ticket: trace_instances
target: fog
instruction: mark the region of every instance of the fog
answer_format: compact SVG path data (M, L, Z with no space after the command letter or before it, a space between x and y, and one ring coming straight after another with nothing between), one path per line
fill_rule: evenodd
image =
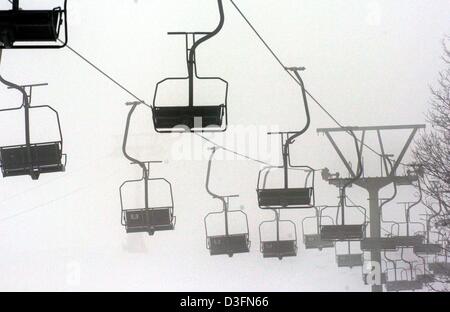
M232 201L232 208L242 208L249 218L251 253L232 257L211 257L206 248L203 218L208 212L220 210L220 203L205 192L205 178L210 145L196 136L157 134L153 129L151 111L143 105L136 109L131 128L129 148L137 158L165 161L151 169L151 177L164 177L172 183L177 221L175 231L157 233L152 238L146 234L126 234L120 222L119 187L124 180L141 178L140 169L124 158L121 151L123 134L128 107L124 102L136 100L66 48L61 50L5 50L1 61L0 72L4 78L19 84L48 82L49 86L33 90L33 105L50 105L59 111L68 161L66 172L42 175L38 182L26 177L4 178L0 184L0 290L87 291L371 291L361 280L361 268L336 268L335 250L305 251L302 241L302 217L313 215L313 211L287 212L282 215L296 222L299 242L298 257L283 259L263 259L259 249L258 223L272 218L273 213L257 208L256 183L261 164L221 151L213 165L212 187L218 194L239 194L240 198ZM307 88L340 123L347 126L363 126L424 123L430 96L429 87L434 84L443 65L441 41L450 29L450 6L447 0L301 0L241 0L236 2L285 64L306 67L303 77ZM168 31L210 31L217 25L217 1L143 0L69 1L69 45L102 69L147 103L151 103L156 83L165 77L186 75L184 39L166 35ZM297 130L306 123L299 88L281 68L228 1L224 1L225 25L219 35L198 49L198 71L205 75L220 76L229 82L229 132L206 137L233 150L273 164L281 164L278 140L268 140L265 133L270 130ZM346 176L345 168L325 137L317 134L316 128L337 126L315 103L311 102L312 125L309 131L295 142L291 152L293 161L319 169L327 167ZM20 116L5 116L0 121L0 141L2 146L23 143L23 121ZM319 173L316 177L316 200L318 204L336 205L338 190L322 181ZM33 135L47 137L55 134L53 116L36 115L32 122ZM385 133L387 153L398 155L409 134L404 131ZM21 94L0 86L0 104L2 108L21 106ZM405 210L395 202L413 198L414 189L403 188L389 210L389 218L401 218ZM343 135L336 138L354 166L357 162L350 136ZM379 159L367 150L364 159L368 174L379 175ZM367 192L353 186L348 195L360 205L367 206ZM166 92L167 101L185 101L184 94L176 88ZM222 93L207 86L208 95L220 101ZM376 148L377 138L369 136L366 143ZM39 1L39 6L52 6L58 1ZM23 0L21 6L36 6L36 2ZM0 8L8 8L7 0L1 0ZM388 196L393 190L388 187L381 194ZM314 231L313 223L304 231ZM408 152L404 162L412 161Z

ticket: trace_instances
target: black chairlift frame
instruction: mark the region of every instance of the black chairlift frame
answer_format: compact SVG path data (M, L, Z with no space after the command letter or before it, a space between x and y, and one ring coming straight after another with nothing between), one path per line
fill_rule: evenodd
M204 219L206 238L206 245L211 255L227 255L231 258L234 254L243 253L248 253L250 249L249 228L247 215L241 210L229 210L230 199L239 197L239 195L233 195L223 196L215 194L210 187L210 181L212 162L214 155L219 148L214 147L209 159L205 187L206 185L206 190L213 198L221 201L223 205L222 211L218 212L212 212L206 215ZM208 233L208 229L207 222L210 217L214 215L221 215L224 214L224 235L220 235L210 236ZM229 218L230 214L240 214L245 218L246 228L245 232L235 234L231 234L229 228Z
M297 256L298 246L297 241L297 231L296 226L294 222L289 220L280 220L280 210L274 209L275 217L273 220L267 221L262 222L259 227L260 243L260 250L264 258L277 258L281 260L286 257L293 257ZM276 224L276 240L266 241L262 241L262 226L269 223L273 223L274 221ZM294 231L294 239L285 240L281 240L280 235L280 224L283 223L292 224Z
M158 82L155 90L152 109L154 126L155 130L160 133L185 132L222 132L226 131L228 122L228 112L227 108L228 96L228 82L220 77L203 77L198 75L196 51L199 46L203 43L217 35L223 27L225 19L223 4L222 0L218 0L220 19L218 26L211 32L169 32L168 35L180 35L185 37L186 45L186 53L188 77L173 77L164 79ZM196 106L194 98L194 83L195 79L204 80L214 80L223 82L226 86L224 104L213 106ZM188 106L157 106L157 96L160 85L168 81L180 81L182 80L188 80L189 85L188 89L189 93L188 102ZM193 42L190 46L190 38Z
M34 180L39 180L40 174L49 173L61 172L65 171L67 157L63 152L63 138L58 111L47 105L31 106L32 91L34 87L46 86L48 84L35 84L20 86L5 80L0 75L0 81L11 89L15 89L21 92L23 96L23 101L20 107L4 109L0 109L0 112L17 111L23 108L24 112L25 126L25 144L10 146L0 147L0 166L2 171L3 177L9 177L29 175ZM57 122L59 134L59 140L52 142L32 143L30 131L30 109L49 109L55 114Z
M336 220L337 225L322 225L320 231L322 240L341 241L362 241L365 237L366 219L363 224L346 224L345 218L346 202L347 197L346 194L346 189L361 178L363 173L362 162L362 151L363 145L360 146L357 138L353 131L350 131L351 136L353 137L358 159L358 167L356 175L350 180L346 182L339 188L340 194L339 193L340 198L339 207L341 218L341 224L338 224L338 220ZM361 141L364 142L364 137ZM358 207L365 210L363 207Z
M121 223L126 229L127 233L147 233L152 236L158 231L163 231L174 230L176 221L176 217L174 215L174 203L172 187L171 183L164 178L150 178L150 165L163 163L160 161L140 161L129 155L127 151L127 143L131 118L136 108L140 103L135 102L128 104L132 106L128 115L126 125L122 149L125 158L131 161L131 163L140 166L142 169L143 174L141 179L135 180L127 180L121 185L119 190L121 206ZM123 189L127 184L143 182L144 186L145 199L144 208L140 209L127 209L124 207L123 194ZM170 206L158 207L150 207L149 200L149 181L161 181L165 183L169 186L171 203Z
M67 0L64 0L63 8L59 7L49 10L24 10L19 7L19 0L12 0L12 10L0 10L0 49L59 49L67 46L68 37L67 14ZM59 39L62 25L64 25L64 40ZM45 42L59 42L61 44L45 44ZM31 44L16 44L16 42L27 42ZM36 42L44 42L43 44L36 44Z
M258 204L261 209L306 209L315 207L315 195L314 191L315 175L315 170L308 166L296 166L291 163L290 154L290 147L295 141L299 137L305 133L309 128L311 120L308 104L306 90L302 79L299 72L306 69L302 67L285 68L294 73L301 88L303 101L306 114L306 124L303 129L297 132L270 132L269 135L280 135L281 139L281 144L283 156L283 166L269 166L263 169L259 172L257 186ZM284 173L284 184L283 188L266 188L267 179L270 171L275 169L283 169ZM289 185L289 172L292 170L301 170L307 172L304 187L298 188L291 188ZM310 177L312 182L308 187Z
M320 229L321 219L324 218L331 220L331 223L334 224L334 219L329 216L322 216L322 210L327 208L327 206L322 207L314 207L315 211L315 216L305 217L302 221L302 231L303 241L306 249L317 249L320 251L326 248L331 248L335 247L335 243L332 241L321 240ZM316 220L316 233L311 233L309 234L305 233L306 224L304 223L308 220Z
M386 280L385 287L388 292L413 291L419 290L423 289L424 285L424 281L416 278L414 278L414 267L413 263L405 260L404 261L403 250L402 248L401 255L401 259L394 260L387 257L386 252L384 253L387 261L393 264L394 278L392 281L389 277L389 269L387 269L385 273L386 275ZM401 261L409 265L409 269L403 269L400 273L400 279L398 276L398 270L399 270L397 262ZM402 273L406 273L406 278L403 278ZM411 276L412 277L408 278L408 271Z

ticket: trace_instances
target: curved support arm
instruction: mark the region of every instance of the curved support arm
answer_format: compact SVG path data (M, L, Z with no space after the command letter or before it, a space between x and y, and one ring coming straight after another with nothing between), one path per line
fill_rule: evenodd
M195 60L196 50L201 44L217 35L223 27L225 20L224 10L223 5L223 0L218 0L218 5L219 9L220 19L219 23L215 30L203 37L196 41L191 48L189 54L188 65L189 87L189 106L194 106L194 99L193 95L194 91L194 78Z
M300 75L299 72L300 70L304 70L304 68L289 68L287 69L293 71L298 80L302 93L302 97L304 105L306 116L306 123L303 129L298 132L291 137L288 137L285 148L286 148L295 141L295 139L302 135L309 129L311 122L311 118L308 104L307 95L303 80Z
M210 33L196 41L193 45L190 50L189 57L189 70L193 75L193 71L195 60L195 54L196 50L199 46L201 44L212 38L218 34L221 30L223 27L225 19L224 12L223 4L223 0L218 0L218 5L219 9L220 19L219 23L215 30L214 30Z
M423 195L422 192L420 180L419 178L418 181L419 196L418 200L410 205L408 205L408 207L406 211L406 219L407 231L407 235L409 235L410 227L409 229L410 221L410 213L412 209L420 203L422 202Z
M132 106L129 112L127 117L122 148L122 151L126 159L127 159L133 163L137 164L142 168L145 180L148 180L149 176L148 175L148 171L145 163L140 161L133 157L128 154L127 149L127 145L129 133L129 129L131 121L132 116L136 108L139 104L140 103L131 103Z
M128 114L126 124L123 142L122 149L123 155L124 153L125 158L132 162L137 164L142 168L143 172L143 176L145 191L144 189L145 195L145 209L149 209L149 194L148 185L149 175L149 171L147 168L145 163L136 159L128 154L127 149L127 145L131 118L136 108L139 104L138 102L133 102L135 103L131 103L132 106Z
M11 82L6 80L0 75L0 82L7 86L9 88L17 90L22 93L23 97L23 101L21 106L19 108L26 106L29 106L28 94L27 93L25 89L25 88L22 87ZM1 60L1 51L3 50L0 50L0 62Z
M218 149L217 147L213 147L212 150L208 164L206 179L205 185L207 193L209 194L215 199L219 199L223 204L223 211L227 211L228 206L227 199L226 201L225 196L221 196L213 192L210 187L210 183L211 171L212 163L214 156ZM236 196L232 196L230 197L234 197Z
M394 191L393 195L389 198L383 201L381 205L380 206L381 221L385 223L392 223L394 227L394 225L395 225L399 226L398 222L391 221L387 220L384 219L383 210L384 206L395 199L398 193L398 189L397 184L395 181L393 183ZM393 166L392 162L388 157L387 159L392 171ZM392 225L391 228L392 230Z
M32 162L31 147L30 129L29 110L30 107L28 95L24 87L22 87L6 80L0 75L0 82L13 89L15 89L22 93L23 97L23 102L22 106L24 107L25 115L24 113L25 121L25 141L27 148L27 156L30 162ZM31 165L30 168L30 174L33 178L33 169Z

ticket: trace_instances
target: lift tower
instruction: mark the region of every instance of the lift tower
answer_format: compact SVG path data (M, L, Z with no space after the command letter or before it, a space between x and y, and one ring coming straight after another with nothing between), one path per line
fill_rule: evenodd
M317 132L325 135L330 142L351 176L347 178L342 178L338 176L329 178L328 182L332 185L339 187L353 180L356 175L349 162L345 157L332 136L332 133L344 132L351 133L361 133L361 138L359 141L362 153L365 146L365 136L367 132L376 132L379 144L382 167L381 176L373 177L363 177L352 183L364 189L369 193L370 225L370 238L381 238L381 214L379 202L379 193L381 189L393 183L400 185L409 185L418 179L417 174L412 174L398 175L397 170L419 129L424 129L426 125L395 125L392 126L354 127L328 128L323 128L317 129ZM399 155L392 164L389 160L390 155L386 153L382 137L382 131L395 131L398 130L410 130L411 132ZM381 265L381 251L371 251L371 261ZM372 285L372 292L383 292L383 285ZM380 275L376 280L380 281L382 272L374 272Z

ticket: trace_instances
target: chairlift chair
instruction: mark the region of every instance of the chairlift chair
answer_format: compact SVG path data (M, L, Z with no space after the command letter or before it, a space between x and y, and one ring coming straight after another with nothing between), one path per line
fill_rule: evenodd
M391 281L387 280L385 286L387 291L390 292L411 291L415 291L422 290L424 286L424 282L421 280L397 280Z
M393 280L387 280L386 287L387 291L397 291L395 292L404 291L414 291L423 289L424 285L424 281L425 277L423 276L419 278L417 276L417 265L415 266L416 261L410 261L405 258L405 248L401 248L401 259L397 260L407 264L409 268L406 268L402 270L400 275L400 279L398 279L397 271L398 267L396 261L393 262L394 264L395 275Z
M375 238L365 238L365 239L361 241L361 250L369 252L372 251L393 251L397 250L398 247L391 237L383 237L379 238L373 237Z
M66 46L68 37L67 18L67 0L64 0L64 7L56 7L52 9L42 10L35 10L21 9L19 6L19 0L12 0L12 10L0 10L0 49L43 49L62 48ZM64 26L64 41L60 39L61 27ZM60 44L57 44L58 40Z
M413 291L422 290L424 286L423 281L413 277L411 272L410 278L408 275L409 270L398 267L397 262L402 260L392 260L388 259L388 261L392 262L394 265L392 269L387 268L386 272L387 280L385 285L386 291L390 292ZM391 270L395 273L393 278L388 274ZM399 277L398 271L401 275Z
M307 131L310 125L310 116L305 86L299 72L305 69L296 67L294 68L287 68L287 70L292 71L297 78L297 81L301 87L303 101L307 119L306 124L302 130L295 132L272 132L267 134L272 135L279 135L281 139L283 162L283 166L269 166L259 171L257 187L258 204L261 209L298 209L313 208L315 205L315 195L314 190L315 170L308 166L299 166L291 164L290 153L290 147L295 141L299 137ZM267 180L271 172L278 169L283 169L283 185L275 188L267 187ZM306 173L305 181L298 187L290 187L290 173L295 171L301 171Z
M211 255L227 255L231 257L235 254L244 253L248 253L250 249L249 230L247 214L240 210L229 210L230 199L239 197L238 195L222 196L213 193L210 188L210 181L212 161L217 148L213 148L209 161L208 166L206 182L206 190L213 198L221 201L223 205L223 210L219 212L213 212L208 214L204 219L207 242L207 248L210 252ZM211 216L219 216L224 215L224 234L220 235L215 235L213 236L208 234L208 221ZM244 231L237 233L231 233L229 219L231 215L240 215L245 222L246 228Z
M416 207L422 200L421 196L422 192L420 191L420 198L415 202L409 202L401 203L406 205L405 222L396 222L392 224L391 229L391 233L397 232L397 235L393 235L391 238L392 242L399 248L419 248L417 249L423 248L425 236L421 235L411 235L411 225L417 224L422 227L422 232L426 234L426 227L423 223L419 222L414 222L410 220L410 215L412 208ZM400 235L400 229L401 225L405 225L406 231L405 235ZM393 230L397 227L397 231ZM420 185L418 189L420 190Z
M152 236L158 231L163 231L174 230L176 221L174 214L174 207L173 192L171 183L164 178L150 178L150 164L163 163L160 161L140 161L130 156L126 150L130 123L132 115L136 107L140 103L131 103L132 107L128 115L123 144L123 155L134 164L140 166L143 172L142 178L135 180L127 180L119 188L121 207L121 223L126 229L126 233L147 233ZM140 183L144 184L144 207L130 208L125 207L124 200L124 188L128 185L136 185ZM161 206L150 205L149 192L149 182L159 182L168 186L170 201L167 205Z
M274 210L275 216L273 220L269 221L265 221L261 223L259 227L260 243L260 248L264 258L277 258L281 260L286 257L293 257L297 256L297 252L298 248L297 243L297 231L295 223L289 220L280 220L280 210ZM276 239L264 240L262 237L262 230L263 226L271 223L275 223L276 229ZM281 239L281 233L280 229L282 224L291 225L294 235L294 239Z
M325 248L333 248L335 244L333 241L326 241L321 239L321 236L319 231L320 227L320 221L319 219L321 216L320 210L320 209L316 207L315 210L316 215L311 217L305 217L302 221L302 227L303 241L306 249L317 249L320 251ZM316 233L305 233L306 223L309 220L314 220L316 223ZM328 216L323 216L321 217L329 220L333 223L334 222L332 218Z
M28 175L34 180L38 180L41 174L61 172L65 171L67 157L63 152L63 144L62 133L58 111L47 105L31 106L31 100L32 90L34 87L45 86L48 84L38 84L19 86L5 80L0 75L0 81L9 87L9 89L15 89L21 92L23 96L23 101L21 106L16 108L0 109L0 113L24 110L25 128L25 143L11 146L4 146L0 147L0 165L3 177L11 177ZM30 111L42 110L42 109L51 111L55 115L57 123L59 139L57 141L43 142L36 143L32 142L30 126Z
M197 48L203 43L217 35L223 27L225 18L222 0L218 0L219 11L220 15L220 22L216 29L211 32L169 32L168 35L173 35L184 36L186 43L186 52L188 73L188 77L176 77L164 79L157 83L154 95L153 106L153 119L155 130L160 133L183 132L221 132L226 131L228 120L227 116L228 82L219 77L202 77L198 75L197 68ZM224 102L218 105L199 106L196 103L194 95L194 80L220 81L226 86ZM162 106L158 105L158 92L161 85L170 81L185 81L186 79L189 84L189 90L188 105L166 106Z
M340 187L339 192L340 201L338 207L338 212L340 212L341 220L340 225L336 219L336 224L332 225L321 225L320 233L323 240L338 241L362 241L365 237L367 214L366 209L360 206L351 206L346 203L347 196L346 195L346 189L361 178L363 172L362 163L362 150L363 146L359 147L358 139L352 130L349 131L353 138L358 158L358 169L356 174L350 180ZM345 218L345 212L346 208L354 208L363 211L364 217L364 222L361 224L347 224Z
M425 255L423 256L430 255L434 255L439 254L442 250L442 246L439 244L424 243L424 244L414 246L413 249L414 253L417 255Z
M389 280L389 278L386 282L385 286L387 291L390 292L413 291L418 291L423 289L424 285L424 281L422 278L418 279L414 279L402 278L401 279ZM402 271L406 272L406 269Z
M320 231L321 239L331 241L362 241L365 239L366 233L365 235L367 220L367 213L365 208L361 206L352 206L344 204L347 208L358 209L363 212L364 218L363 223L359 224L345 224L345 220L343 224L334 224L328 225L320 224ZM336 207L330 206L323 210L334 208L341 209L342 209L342 204Z

